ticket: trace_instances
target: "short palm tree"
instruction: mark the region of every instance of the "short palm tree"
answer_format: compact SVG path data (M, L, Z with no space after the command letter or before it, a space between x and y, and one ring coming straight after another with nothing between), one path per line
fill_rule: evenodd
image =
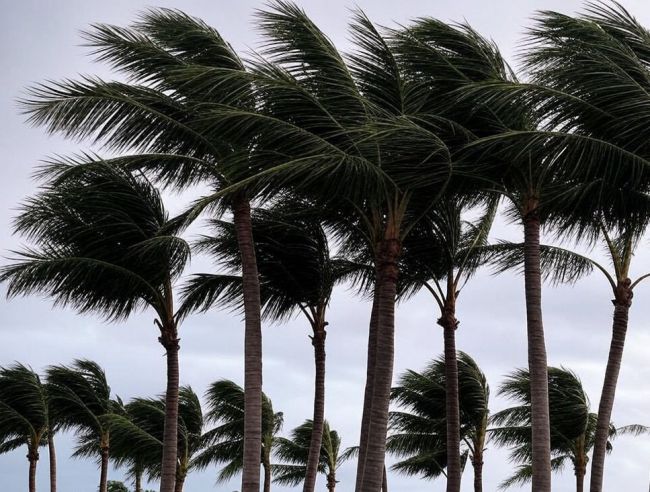
M576 479L576 491L582 492L588 461L588 454L594 447L597 415L590 412L589 400L578 377L568 369L548 367L552 452L552 467L554 471L561 471L566 464L571 463ZM511 460L519 464L516 473L501 483L500 488L505 488L515 485L522 485L532 480L531 453L530 411L530 381L528 371L520 370L510 375L500 388L499 393L516 401L518 405L496 413L491 418L491 424L496 425L490 431L490 439L499 445L511 447ZM621 434L640 434L649 430L639 424L616 428L610 422L608 450L612 450L610 440Z
M136 492L142 492L142 479L145 473L150 480L160 479L165 417L165 398L163 396L156 398L135 398L125 405L123 415L112 415L105 420L111 432L112 446L111 456L116 465L128 467L130 477L134 480ZM179 390L178 451L175 492L182 492L184 483L188 473L194 468L193 459L203 448L203 416L199 399L190 386L181 386Z
M32 369L19 363L6 367L0 367L0 454L12 451L24 445L27 445L27 458L29 462L29 492L36 492L36 470L39 457L39 447L46 444L48 438L49 428L48 398L45 385L41 381L39 377Z
M176 475L178 387L179 373L178 354L179 348L178 329L173 300L173 283L181 273L189 256L189 246L178 234L178 224L169 218L158 191L142 176L102 162L86 164L53 164L42 171L49 179L41 192L25 204L16 223L16 229L36 243L36 247L22 250L11 263L3 268L0 278L8 283L8 295L40 293L50 295L57 304L73 306L78 312L96 312L111 320L120 320L141 309L150 308L156 314L155 322L160 334L159 341L165 349L167 357L167 376L165 433L162 466L163 483L173 482L170 490L166 484L163 492L172 492Z
M424 478L435 478L444 473L448 462L446 441L447 437L446 384L448 374L445 368L446 359L444 356L432 362L422 373L409 370L401 376L397 386L392 389L392 401L399 406L401 410L391 412L391 431L387 444L388 452L404 458L393 466L393 470L410 475L418 475ZM482 492L482 478L483 456L486 441L489 410L489 388L486 378L474 360L464 352L458 352L458 363L460 434L459 440L465 449L461 456L470 460L474 469L474 491Z
M106 492L107 488L110 446L109 429L104 425L102 417L112 414L116 407L111 399L111 391L102 368L95 362L87 360L76 360L69 366L50 366L46 372L49 394L51 403L50 408L53 416L61 429L71 429L76 430L78 446L73 456L99 458L100 468L99 492Z
M331 257L327 237L318 217L307 208L307 204L294 200L286 200L269 209L255 209L252 214L253 233L255 237L255 252L259 262L262 314L266 319L277 320L287 319L297 313L303 314L309 323L312 333L310 337L314 349L315 371L315 386L312 434L305 486L305 490L313 490L320 459L325 407L325 350L327 310L334 286L355 273L357 266L343 258ZM242 308L241 279L236 275L241 269L234 224L226 221L212 221L213 233L199 241L198 248L208 252L219 262L226 265L235 275L222 275L200 274L191 279L184 290L183 310L207 309L214 304L227 306L238 309Z
M293 429L289 438L278 437L275 442L275 455L281 462L272 466L273 482L287 486L297 486L306 480L313 427L312 421L308 420L299 426ZM323 435L317 471L325 476L328 492L334 492L337 484L336 471L342 463L352 456L348 453L341 453L341 440L339 434L334 430L330 429L329 423L325 420L323 426Z
M217 482L226 482L243 470L244 436L244 412L245 390L231 380L219 380L212 384L206 392L206 398L209 410L205 415L205 421L219 424L204 434L203 450L194 458L194 466L198 469L202 469L211 464L225 464L218 474ZM272 469L271 464L271 459L274 443L283 424L283 414L279 412L274 412L271 400L263 393L263 416L261 454L258 460L258 466L262 466L264 474L263 487L264 492L270 491Z

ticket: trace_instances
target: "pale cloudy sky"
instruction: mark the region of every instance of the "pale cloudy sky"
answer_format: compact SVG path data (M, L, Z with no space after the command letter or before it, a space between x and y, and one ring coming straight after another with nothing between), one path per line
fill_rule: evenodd
M81 46L79 32L93 22L128 24L144 7L177 7L208 22L243 53L259 45L251 14L265 3L253 0L100 1L96 0L1 0L0 143L3 165L0 169L0 249L4 258L20 243L11 233L11 221L18 203L35 190L30 177L34 166L47 155L72 153L88 147L46 135L42 129L27 127L15 101L28 86L40 81L89 74L111 77L105 66L94 63ZM93 358L105 368L114 392L124 398L157 394L164 389L165 365L151 313L143 313L122 324L106 324L90 316L79 317L69 310L53 309L47 299L30 298L8 301L0 300L0 366L18 360L41 372L49 364L69 362L76 358ZM525 316L522 278L512 275L493 277L487 272L478 275L464 290L459 307L458 347L474 356L488 376L494 394L505 373L526 364ZM580 375L596 409L609 343L611 313L610 292L601 274L594 274L573 287L547 288L543 294L549 364L569 367ZM342 288L334 296L329 317L327 395L327 416L333 427L341 432L344 447L356 444L362 404L369 306ZM534 10L549 9L570 13L581 7L575 0L452 0L360 0L356 3L378 24L404 23L417 16L432 16L445 20L466 20L485 35L494 39L513 64L518 42ZM286 432L311 416L312 354L304 321L297 319L287 324L264 327L264 388L278 410L284 411ZM243 383L242 321L226 312L190 317L181 328L181 380L202 394L210 382L223 377ZM614 413L616 424L640 423L650 425L650 364L646 353L650 344L648 286L641 285L635 296L626 351ZM398 308L395 375L407 368L420 369L442 350L442 336L431 300L423 294ZM650 438L621 438L607 462L605 490L647 491L650 465ZM343 51L349 47L346 25L352 0L304 0L298 2ZM93 463L68 459L73 443L71 436L59 436L59 489L64 492L95 491L99 473ZM1 491L14 492L26 489L27 465L24 449L0 457ZM485 491L492 491L509 472L506 452L489 446L485 458ZM215 469L190 475L186 487L187 492L231 491L240 487L237 480L215 487ZM428 482L391 474L390 489L398 492L443 491L444 481ZM650 5L644 0L623 0L623 4L650 26ZM650 270L650 257L645 240L634 261L633 272L636 276ZM341 467L339 491L353 490L354 464ZM554 478L554 491L574 489L572 469ZM494 237L518 238L521 231L500 221ZM38 476L40 490L47 490L47 453L43 449ZM196 258L191 269L197 272L211 267L203 258ZM182 208L184 197L170 197L169 205L174 211ZM464 475L464 492L473 489L470 466ZM490 409L497 412L508 404L493 396ZM120 471L113 471L112 478L120 479Z

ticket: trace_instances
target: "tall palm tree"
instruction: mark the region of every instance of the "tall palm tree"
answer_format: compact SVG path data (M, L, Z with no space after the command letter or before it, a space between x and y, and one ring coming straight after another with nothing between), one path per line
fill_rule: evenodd
M211 464L225 464L217 476L217 482L226 482L243 470L244 444L245 390L235 383L228 380L219 380L212 384L206 392L206 397L209 409L205 416L206 422L218 423L217 427L206 432L204 436L204 450L194 458L194 466L198 469L202 469ZM283 424L283 412L274 412L271 400L263 393L263 422L262 431L261 454L258 460L258 469L261 463L264 474L263 488L264 492L270 491L272 469L271 464L271 459L274 443Z
M439 367L447 372L445 379L446 427L446 445L447 481L452 482L460 479L457 475L459 468L461 433L459 390L459 372L457 358L455 333L459 323L456 314L457 303L462 290L467 281L486 260L484 253L492 223L494 219L499 201L497 195L489 200L485 212L473 223L464 220L463 216L474 204L468 200L452 196L436 207L415 229L410 238L404 242L402 289L406 296L424 288L434 299L440 315L437 322L443 328L445 363ZM477 453L475 467L483 458Z
M158 191L140 175L103 163L94 162L86 165L65 164L51 165L43 171L50 179L40 193L25 204L16 223L16 229L35 242L37 247L22 250L11 263L3 268L0 279L9 282L8 295L40 293L52 296L57 304L73 306L78 312L96 312L111 320L125 319L134 312L147 307L156 313L155 323L160 333L159 341L165 349L167 358L167 380L161 492L172 492L176 474L178 391L179 372L178 353L179 349L178 326L174 310L173 283L182 271L189 256L189 246L179 235L178 223L169 219Z
M397 41L400 57L413 79L419 80L425 103L436 107L441 114L451 118L473 135L469 145L458 156L464 163L457 168L465 179L476 177L485 181L478 187L498 189L511 203L510 213L523 226L525 249L525 284L529 364L534 389L535 477L533 487L536 491L550 492L550 456L546 356L541 304L541 277L539 261L539 244L540 226L545 219L541 206L554 199L549 192L556 186L548 173L543 159L532 159L495 138L513 131L527 132L536 129L538 124L534 114L525 102L517 100L496 104L488 97L474 97L476 86L489 86L514 82L517 78L502 57L494 43L484 38L467 24L450 25L434 19L420 19L397 34ZM448 492L459 490L460 474L458 458L454 452L453 467L449 469Z
M281 463L272 465L273 482L281 485L292 486L297 486L306 480L308 470L309 456L312 439L313 429L313 422L308 420L299 426L293 429L289 438L280 437L276 439L274 451ZM337 482L336 471L342 463L352 456L348 453L341 453L341 440L339 434L331 429L326 419L323 425L323 435L319 457L318 472L323 474L326 478L326 484L328 492L335 492Z
M561 471L567 463L571 463L576 477L576 491L583 492L584 480L589 459L588 455L595 443L597 415L590 412L589 400L578 377L567 369L549 367L549 388L553 466L553 471ZM530 402L530 383L528 371L520 370L511 374L500 387L499 393L516 401L519 405L498 412L491 417L491 423L498 426L490 429L490 438L499 445L512 447L511 460L519 465L515 473L501 484L499 488L505 488L515 485L522 485L530 481L532 477L531 457ZM649 431L644 426L634 425L617 428L610 423L608 442L608 450L611 450L611 440L620 434L632 434L636 435Z
M26 444L28 450L27 457L29 464L29 492L36 492L36 470L39 457L39 447L45 444L48 437L49 429L48 399L45 385L41 381L39 377L32 369L19 363L6 367L0 367L0 454L10 452Z
M304 315L310 325L312 333L310 337L314 351L315 369L315 385L312 433L304 490L313 491L319 464L325 408L325 350L327 310L334 286L354 274L357 269L356 265L342 258L331 257L327 237L318 217L306 209L306 203L290 200L283 201L269 209L255 209L252 214L253 233L256 239L255 252L259 262L262 314L266 319L279 320L288 318L297 313ZM184 302L181 311L200 309L206 311L213 303L241 309L241 279L236 275L222 275L200 274L191 279L184 290ZM226 221L213 221L213 233L201 239L198 244L199 249L206 251L236 274L241 270L234 224Z
M71 366L50 366L46 372L51 411L61 429L74 429L78 434L78 447L73 456L82 457L99 457L100 471L99 492L106 492L107 488L110 446L109 429L103 424L102 417L114 412L114 403L111 399L110 390L104 371L97 363L89 360L75 360Z
M112 164L143 170L156 180L179 190L201 181L227 193L219 196L220 208L232 210L242 261L245 314L245 382L248 409L246 413L246 454L242 484L243 492L258 491L260 478L257 464L260 442L262 370L259 284L250 223L250 201L256 193L242 186L236 190L229 189L247 171L257 171L241 160L255 144L249 132L242 135L222 134L211 120L221 121L219 109L225 103L242 112L251 111L255 104L249 79L235 74L244 71L244 64L231 47L216 31L201 21L176 10L160 9L143 12L138 22L126 28L101 24L95 25L84 36L96 57L127 75L129 83L105 81L95 78L44 84L34 89L26 105L31 121L68 136L89 138L105 143L111 150L135 152L110 160ZM165 491L170 491L173 486L171 475L162 480ZM207 85L200 75L204 71L211 75ZM175 433L171 428L168 437L171 442ZM165 456L171 466L172 452Z
M647 111L648 89L648 32L621 5L588 3L586 14L573 17L555 12L541 12L531 32L526 64L532 80L528 84L487 89L485 98L495 106L512 104L513 99L524 102L544 119L539 132L509 132L500 141L533 158L545 155L558 181L573 184L573 191L559 195L557 200L547 203L548 212L556 217L548 223L562 234L591 239L601 237L604 231L631 241L640 236L647 226L647 193L650 187L650 164L645 121L650 117ZM604 463L609 424L623 349L624 329L631 299L631 280L618 274L614 284L616 317L601 400L590 487L591 492L602 491Z
M410 370L403 374L398 384L392 391L392 400L403 410L391 412L391 432L387 445L388 451L404 458L393 466L393 470L410 475L419 475L425 478L434 478L444 473L448 463L446 440L447 438L446 383L448 375L445 366L447 357L443 356L433 362L421 373ZM485 376L472 358L464 352L458 352L458 372L460 411L460 433L459 440L465 449L462 454L464 462L468 455L474 469L474 490L478 492L482 491L482 478L483 456L486 441L489 410L489 388Z
M355 48L354 53L345 58L300 8L290 3L277 1L268 11L260 13L260 24L265 35L266 60L255 64L256 88L270 104L260 108L261 116L248 117L266 129L260 132L268 137L277 135L268 147L276 149L270 156L286 167L266 176L271 183L275 177L282 183L289 183L324 208L334 208L357 227L371 251L377 278L375 302L369 336L367 376L356 490L378 490L382 484L394 345L394 307L402 241L446 184L451 168L448 150L437 134L451 129L440 130L435 123L408 117L409 112L416 113L415 102L409 99L408 85L386 40L361 12L355 13L351 27ZM300 145L292 149L278 131L296 133Z
M135 398L125 405L123 415L112 415L106 420L111 432L112 444L111 456L117 465L128 466L130 478L134 479L136 492L142 492L142 479L145 474L152 480L161 478L161 461L163 446L165 407L165 398L162 396L157 398ZM179 390L178 453L175 487L175 492L182 492L186 476L194 467L193 460L203 448L203 416L199 399L190 386L181 386Z

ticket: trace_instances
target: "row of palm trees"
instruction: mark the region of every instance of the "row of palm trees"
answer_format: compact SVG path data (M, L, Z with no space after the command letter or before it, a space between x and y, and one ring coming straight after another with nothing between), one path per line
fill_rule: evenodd
M54 438L59 431L72 430L77 438L73 457L97 460L100 470L99 490L111 491L108 473L109 458L116 466L124 469L136 492L143 492L143 479L160 480L165 413L165 395L152 398L134 398L125 404L118 396L113 398L103 370L93 361L78 360L69 366L50 366L43 381L28 367L18 364L0 369L0 444L0 452L5 453L26 445L28 449L30 491L35 490L35 473L41 447L47 445L50 459L50 490L56 492L56 456ZM499 394L514 400L516 406L489 415L489 386L482 371L470 356L460 351L458 355L462 464L470 461L474 470L474 491L482 491L483 456L488 442L511 448L511 461L519 464L515 473L501 484L501 489L531 480L531 410L530 377L527 370L514 371L500 387ZM387 450L400 459L390 468L395 472L432 479L448 473L445 358L434 360L423 372L406 371L392 390L391 399L399 409L390 413L390 433L387 442ZM242 470L245 396L242 387L229 380L219 380L210 385L205 395L208 411L204 413L198 396L189 385L179 388L179 406L175 492L182 492L187 475L194 470L203 470L212 465L221 466L216 483L229 481ZM553 463L553 470L560 471L569 461L575 471L577 492L582 491L590 451L594 444L597 415L590 412L589 401L577 376L565 368L549 368L549 389ZM295 486L306 482L313 422L308 419L285 437L279 436L284 420L283 412L274 412L271 400L263 394L262 453L260 463L264 472L263 489L269 491L272 483ZM340 435L325 421L317 472L325 476L328 492L336 491L338 466L359 453L358 446L342 450ZM618 435L648 433L650 429L639 424L617 428L611 423L607 443Z
M19 363L0 369L0 455L27 445L29 465L29 491L36 491L35 475L40 447L47 445L50 459L50 491L56 492L56 462L55 437L58 432L72 430L76 438L75 458L89 458L97 461L100 469L99 491L108 491L108 472L109 460L126 471L127 478L133 481L136 492L142 492L143 479L161 480L166 397L134 398L125 404L119 397L112 397L104 372L94 361L78 360L69 366L52 366L47 369L44 381L30 368ZM192 470L202 470L211 465L222 465L216 481L225 482L242 471L244 416L244 390L231 380L219 380L210 385L205 395L208 411L203 413L199 396L188 385L179 388L177 455L175 462L175 492L182 492L186 477ZM299 484L305 479L312 423L309 419L294 430L288 438L278 436L283 424L283 413L274 411L271 400L263 394L262 465L265 473L264 490L270 490L271 480L281 484ZM325 421L324 439L319 459L319 472L327 474L328 490L333 491L337 482L335 469L351 455L340 455L340 437ZM282 460L270 467L273 454ZM212 423L212 429L204 429Z
M244 418L242 492L259 491L263 419L261 317L283 318L298 310L309 320L315 357L315 399L305 491L313 491L324 424L326 309L334 284L351 280L372 297L364 404L359 444L356 491L378 492L382 487L393 368L395 302L422 288L430 292L439 309L445 349L447 492L458 492L462 468L459 373L455 339L457 302L464 284L483 263L496 263L501 269L522 268L525 280L532 433L531 457L532 489L537 492L549 492L552 466L548 375L541 302L542 277L571 282L596 268L604 272L613 289L615 310L612 341L598 414L590 482L591 492L602 491L604 459L633 290L645 276L629 280L631 258L647 226L650 177L647 144L650 34L619 4L588 3L584 14L570 16L542 11L529 31L521 83L493 44L466 24L452 25L424 17L396 29L379 29L359 10L351 18L354 51L344 55L296 4L278 0L255 17L265 39L261 55L243 61L214 28L181 12L163 9L147 11L130 27L95 25L84 35L95 56L126 76L126 82L105 81L94 77L45 83L32 89L23 105L31 122L59 134L102 144L118 156L105 159L89 154L51 162L37 172L43 183L40 193L25 203L15 228L36 246L21 251L2 273L11 294L48 293L57 302L119 320L144 307L152 308L168 360L160 492L175 490L179 412L179 325L188 313L217 305L236 306L244 312ZM197 247L213 253L225 274L200 275L183 284L180 305L174 293L191 251L181 232L202 213L210 213L214 229ZM578 239L588 245L604 240L613 261L614 275L584 256L539 243L543 226L562 239ZM169 219L154 183L178 190L205 183L214 191L196 199L185 214ZM489 229L501 201L524 231L522 244L488 244ZM329 256L328 239L338 244L337 256ZM483 211L476 221L465 220L477 208Z

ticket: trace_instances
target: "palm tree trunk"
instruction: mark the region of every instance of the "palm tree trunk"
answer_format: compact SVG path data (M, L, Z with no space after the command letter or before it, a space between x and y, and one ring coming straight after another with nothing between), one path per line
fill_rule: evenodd
M325 328L326 322L319 320L314 324L313 331L312 344L314 348L315 364L315 387L313 417L313 424L304 485L303 492L314 492L320 459L322 442L324 420L325 402L325 388L326 354L325 350L326 332Z
M100 477L99 492L107 492L108 473L109 461L109 437L107 432L102 434L101 438L100 449L101 454Z
M39 457L38 448L34 449L29 449L27 457L29 461L29 492L36 492L36 472L37 464Z
M381 491L384 492L388 492L387 473L386 467L384 464L383 473L382 483L382 487Z
M335 473L335 468L330 468L330 472L327 475L327 488L328 492L335 492L336 484L337 483Z
M233 219L242 262L243 299L245 319L244 352L244 390L245 394L243 467L242 474L242 492L259 492L260 486L260 463L262 436L262 339L260 313L261 309L260 288L254 245L250 209L250 203L243 196L239 196L233 203Z
M380 246L378 258L379 296L378 319L374 379L367 444L367 451L360 492L378 492L382 487L391 385L392 385L394 354L394 316L397 282L399 271L397 264L400 252L401 245L394 230L390 229Z
M178 473L176 478L174 492L182 492L183 490L184 483L186 476L184 473Z
M458 369L455 334L458 323L455 316L455 296L452 274L449 278L449 287L442 315L438 322L443 327L444 337L445 379L446 414L447 466L447 492L460 492L461 478L462 471L460 457L460 419Z
M551 492L550 427L549 413L547 359L542 318L541 295L540 236L540 221L537 208L538 204L536 200L530 199L524 218L524 266L528 345L528 359L530 376L532 413L532 492Z
M582 462L581 464L577 465L575 469L576 479L576 492L583 492L584 488L584 479L586 472L585 466Z
M474 472L474 492L482 492L482 479L483 459L483 455L482 450L476 450L472 460L472 464Z
M604 464L610 425L616 390L623 354L628 322L628 317L633 295L630 279L618 281L615 294L612 336L608 359L598 412L597 426L594 441L594 448L591 469L590 492L601 492L603 485Z
M370 424L370 416L374 383L374 376L376 359L377 326L379 301L378 278L376 278L376 282L374 290L369 327L368 347L367 358L367 371L361 427L355 491L360 492L363 479L367 452L368 431Z
M162 329L161 344L166 348L167 370L167 385L165 399L165 407L161 479L160 492L173 492L175 489L177 462L178 428L179 377L179 341L176 326L171 323Z
M133 492L142 492L142 471L138 468L135 473L135 482L134 487L135 485L135 491Z
M269 460L265 460L263 464L264 478L263 487L263 491L266 492L270 492L271 488L272 477L271 474L271 467L270 462L267 461Z
M54 437L52 432L48 432L48 449L49 463L50 485L50 492L56 492L57 475L56 450L55 451Z

